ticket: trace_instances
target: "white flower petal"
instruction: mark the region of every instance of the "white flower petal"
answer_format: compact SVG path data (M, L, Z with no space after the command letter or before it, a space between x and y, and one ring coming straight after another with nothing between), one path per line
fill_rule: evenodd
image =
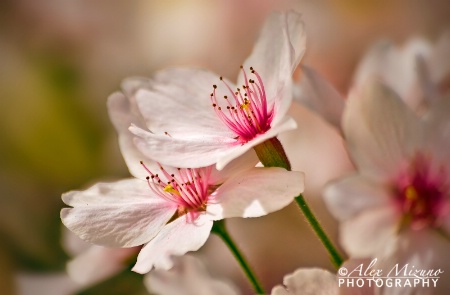
M170 257L173 255L177 256L182 255L190 251L196 251L204 244L209 237L213 222L207 214L200 214L197 219L191 222L186 221L187 216L183 216L166 225L153 240L144 246L139 254L136 264L132 270L141 274L149 272L154 267L157 269L169 269L174 265Z
M425 129L425 140L427 148L430 150L433 157L434 158L437 171L443 166L446 166L447 170L445 171L450 171L449 151L450 141L450 96L446 96L438 100L433 104L427 114L424 115Z
M221 184L227 179L236 174L240 173L249 169L255 167L259 160L254 150L250 149L241 156L238 157L225 166L223 170L212 169L211 174L209 178L210 183L212 183L216 185Z
M187 255L180 257L173 257L174 262L174 266L170 271L160 270L154 270L144 277L144 283L152 294L177 295L238 295L240 293L236 287L230 283L213 278L199 259L189 255Z
M304 30L304 25L301 19L301 15L293 11L281 13L274 13L269 16L264 25L259 38L255 45L252 53L248 59L244 63L246 71L251 66L260 74L265 86L268 101L273 101L277 98L278 90L281 84L291 81L291 77L305 51L306 36ZM241 72L238 81L238 85L242 84L244 80Z
M122 81L121 86L122 90L126 96L134 101L134 97L137 91L141 89L151 89L151 88L154 83L155 82L151 79L143 77L129 77L131 78L127 78Z
M235 139L223 137L203 137L201 133L194 137L188 138L177 138L164 135L156 135L132 125L129 130L136 135L134 141L139 150L147 157L154 160L170 166L182 168L195 168L208 166L216 163L220 157L236 147L237 143Z
M297 124L291 117L285 116L282 122L268 130L267 132L258 136L252 140L244 144L245 145L236 146L228 151L222 155L220 157L217 161L216 168L221 171L228 163L242 155L247 151L257 145L267 140L277 136L279 133L297 128Z
M402 48L397 47L389 41L384 40L377 43L370 49L357 68L354 83L355 87L363 87L370 79L377 78L394 90L401 97L405 99L410 95L414 85L418 81L416 66L416 60L417 56L429 57L431 50L431 45L423 39L412 39Z
M423 131L419 120L411 110L388 88L372 80L363 90L362 93L354 92L350 97L343 118L343 128L351 155L360 173L382 179L389 179L397 175L398 171L404 164L405 159L414 154L422 141Z
M107 279L113 276L128 267L128 259L138 252L138 248L107 248L93 245L87 250L74 258L67 263L66 269L68 274L74 281L83 286L90 286Z
M278 210L288 205L297 196L304 191L304 175L300 172L287 171L282 168L271 167L273 168L254 168L232 177L216 190L216 197L209 202L207 206L207 213L212 215L215 220L234 217L259 217Z
M450 269L450 260L446 259L450 245L450 241L442 236L434 230L427 229L419 230L414 230L406 229L399 234L398 237L387 242L385 246L376 254L379 261L379 266L377 263L377 268L382 268L387 275L392 269L391 276L395 276L396 270L400 271L399 277L412 271L413 276L415 274L414 270L436 271L439 270L444 271L438 275L439 278L435 289L430 279L430 287L422 287L420 283L416 288L395 288L395 286L391 288L385 288L380 290L381 293L390 295L397 294L446 294L450 288L450 274L447 269ZM395 267L398 263L398 268Z
M447 31L441 35L439 39L435 45L432 56L430 58L430 73L433 81L440 83L447 81L448 84L448 80L450 72L450 61L448 58L448 52L450 52L450 32ZM447 87L449 86L447 83Z
M297 85L298 94L293 96L297 101L311 110L317 113L339 130L341 129L341 122L342 114L344 109L345 101L344 99L335 88L318 73L313 69L303 65L301 68L303 73L302 79L299 85Z
M271 126L272 128L283 122L289 109L292 104L293 98L293 83L291 79L279 84L276 97L274 104L275 108L274 109L274 117Z
M128 98L121 93L113 93L108 99L108 109L110 118L114 125L118 133L120 149L131 174L138 178L144 179L147 175L147 173L140 164L140 160L148 162L146 157L138 150L133 141L134 135L127 129L133 124L144 127L142 121L133 109L133 107Z
M341 244L349 255L352 257L359 258L372 257L377 251L385 246L387 241L395 236L400 221L400 217L393 207L383 207L364 212L353 218L341 223L340 230L340 236Z
M340 220L346 220L360 213L365 210L375 208L382 206L389 205L391 200L388 190L378 183L375 183L359 174L358 174L344 178L326 187L324 192L324 196L328 209L332 212L334 216Z
M235 136L222 122L216 114L212 105L210 95L213 89L214 84L220 85L219 76L205 70L184 68L175 68L162 71L154 76L152 89L141 89L136 94L136 101L139 108L145 119L148 129L155 133L160 134L167 132L174 137L190 137L199 134L206 138L210 136L215 137L233 137Z
M328 271L317 268L308 268L296 270L293 274L286 275L283 280L285 287L281 286L276 286L272 291L272 295L335 295L339 294L339 289L336 276Z
M75 208L64 208L61 212L61 218L64 225L84 240L103 246L116 247L131 247L141 245L151 240L176 211L176 205L152 195L145 181L134 179L120 181L113 183L99 183L84 191L73 191L63 195L63 202Z

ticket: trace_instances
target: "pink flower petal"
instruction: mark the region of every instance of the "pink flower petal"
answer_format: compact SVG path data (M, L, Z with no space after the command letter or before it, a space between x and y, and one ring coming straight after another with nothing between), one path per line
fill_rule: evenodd
M154 84L151 90L147 89L139 90L136 94L136 99L138 107L145 118L148 129L157 134L163 134L168 133L174 137L185 137L189 138L201 134L205 141L210 137L234 137L235 135L227 128L223 124L215 113L210 97L214 84L220 83L219 76L205 70L184 68L175 68L162 71L156 74L153 80Z
M284 286L277 286L272 290L271 295L319 295L321 294L325 295L335 295L339 294L339 288L335 275L325 270L317 268L308 268L295 270L297 271L284 277L283 282Z
M351 219L342 223L340 227L340 237L341 243L344 248L351 257L360 258L371 257L380 249L384 247L387 241L395 236L400 222L400 218L394 208L390 207L382 207L380 208L366 211Z
M254 168L230 178L221 186L217 189L215 198L208 203L207 212L212 215L215 220L234 217L258 217L281 209L291 203L295 197L299 195L304 189L304 175L300 172L287 171L282 168Z
M425 144L430 151L438 166L445 166L447 169L447 173L450 173L449 149L450 143L450 97L446 96L438 100L431 106L429 111L424 115L425 127Z
M205 243L209 236L213 223L209 216L205 214L201 214L192 222L186 222L186 216L180 217L172 222L163 227L163 228L156 237L143 247L138 257L137 262L132 270L139 273L147 273L154 267L157 269L168 269L172 267L173 263L170 256L175 255L182 255L190 251L196 251Z
M439 277L435 288L431 279L429 287L424 287L420 284L414 288L395 288L397 287L379 289L382 294L446 294L450 288L450 273L446 270L450 269L450 261L447 257L450 244L449 240L434 230L425 229L421 230L405 230L400 232L398 236L388 241L380 251L374 255L378 256L377 268L382 268L387 275L392 269L391 276L395 276L397 263L400 273L399 278L403 274L407 274L411 271L412 275L416 274L415 270L433 271L434 272L439 270L443 271L437 275Z
M69 261L66 267L67 272L72 280L85 287L90 286L107 279L113 276L128 267L127 260L139 251L135 248L109 248L93 245L87 250Z
M297 86L299 93L293 97L303 105L322 116L328 122L339 130L341 130L341 121L343 110L344 110L345 100L334 87L314 70L306 66L302 66L303 75L300 84Z
M229 178L234 175L238 174L251 168L255 167L259 160L254 150L252 149L246 152L242 155L238 157L225 166L222 170L212 169L211 174L209 179L210 183L212 183L216 185L221 184Z
M228 153L231 147L232 150L237 141L233 139L225 137L214 136L204 137L200 133L190 138L177 138L164 135L156 135L141 129L133 125L129 130L136 135L134 141L139 150L146 156L151 159L156 160L167 165L183 168L193 168L209 166L217 162L220 157Z
M351 155L361 174L382 179L388 179L397 176L398 170L404 165L404 161L416 151L422 141L423 131L419 120L411 110L388 88L373 81L365 86L361 93L355 92L350 95L343 119L343 128Z
M100 245L112 247L131 247L141 245L151 240L172 216L176 209L175 205L152 195L145 181L134 179L109 183L99 183L84 191L73 191L63 195L63 202L75 208L64 208L61 212L61 218L64 225L84 240Z
M142 121L133 109L136 107L131 104L129 98L125 97L122 93L113 93L108 99L108 109L110 117L118 133L120 149L131 174L138 178L144 179L146 175L146 172L140 164L140 160L148 162L146 157L138 150L133 141L134 136L128 129L132 124L136 124L144 128Z
M325 189L324 196L327 206L334 216L341 220L346 220L364 211L365 210L390 205L390 196L388 192L388 188L384 188L381 184L372 182L372 181L358 174L353 176L347 177L337 182L330 185Z
M361 87L370 80L374 78L378 78L384 83L395 91L401 98L406 99L410 97L415 85L418 81L416 60L417 56L429 57L431 50L431 45L423 39L411 39L403 48L397 47L392 43L384 40L375 44L364 57L358 66L356 72L354 86ZM410 101L414 106L418 103Z
M265 84L267 98L269 103L274 101L277 97L280 84L290 83L293 72L299 63L305 51L306 36L304 30L304 25L301 19L301 15L293 11L282 13L273 13L267 19L251 54L244 64L246 69L252 67L260 74ZM241 85L244 80L242 72L238 78L238 85Z
M199 259L192 256L187 255L180 257L173 257L174 262L174 266L170 271L160 270L154 270L144 277L144 283L152 294L177 295L238 295L240 293L236 287L230 283L213 278Z

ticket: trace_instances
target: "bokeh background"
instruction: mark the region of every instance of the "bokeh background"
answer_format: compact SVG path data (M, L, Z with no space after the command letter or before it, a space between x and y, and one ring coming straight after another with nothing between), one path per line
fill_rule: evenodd
M85 188L95 182L119 179L129 175L118 148L115 131L109 121L106 108L107 96L120 88L121 79L131 76L151 76L154 71L171 66L190 66L203 67L234 80L242 62L250 52L262 22L270 11L292 8L302 13L307 31L307 52L302 62L314 68L330 81L344 96L347 92L357 63L372 43L386 37L400 45L415 36L421 36L433 42L450 28L450 2L446 0L328 0L309 1L231 0L1 0L0 5L0 294L43 294L37 286L54 286L52 294L148 294L142 284L142 277L127 270L103 283L69 293L63 271L70 254L63 246L63 229L58 214L63 205L60 195L68 190ZM294 205L267 217L250 220L229 220L229 228L268 289L282 281L283 275L301 266L316 266L331 268L325 252L308 228ZM299 122L299 133L293 138L286 135L284 141L297 144L288 149L296 168L307 172L306 196L335 240L337 226L324 207L319 194L324 184L352 169L337 132L318 117L296 104L291 111ZM233 259L219 239L212 237L199 252L213 275L228 278L249 294L251 290Z

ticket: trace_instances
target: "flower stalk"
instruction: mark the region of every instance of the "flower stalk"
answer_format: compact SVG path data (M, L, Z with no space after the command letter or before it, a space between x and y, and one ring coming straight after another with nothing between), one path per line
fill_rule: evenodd
M275 137L273 137L254 147L254 149L258 157L262 164L266 167L279 167L284 168L289 171L291 170L291 166L289 161L280 141Z
M299 207L310 225L328 252L332 263L337 269L342 265L343 259L336 247L332 242L316 217L308 205L302 194L299 194L295 199ZM254 147L254 149L261 163L266 167L281 167L290 171L291 169L290 163L280 141L275 137L274 137Z
M224 220L215 221L212 229L212 233L214 233L220 237L228 247L233 254L236 259L245 273L248 279L251 283L254 289L257 294L266 294L261 284L257 278L255 274L247 262L245 258L227 231L226 226Z

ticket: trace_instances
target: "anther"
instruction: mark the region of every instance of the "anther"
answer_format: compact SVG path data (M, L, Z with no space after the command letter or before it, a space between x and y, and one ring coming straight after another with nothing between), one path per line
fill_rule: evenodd
M213 85L213 88L216 89L217 87L217 85Z
M224 77L220 76L220 80L223 80L223 78Z

